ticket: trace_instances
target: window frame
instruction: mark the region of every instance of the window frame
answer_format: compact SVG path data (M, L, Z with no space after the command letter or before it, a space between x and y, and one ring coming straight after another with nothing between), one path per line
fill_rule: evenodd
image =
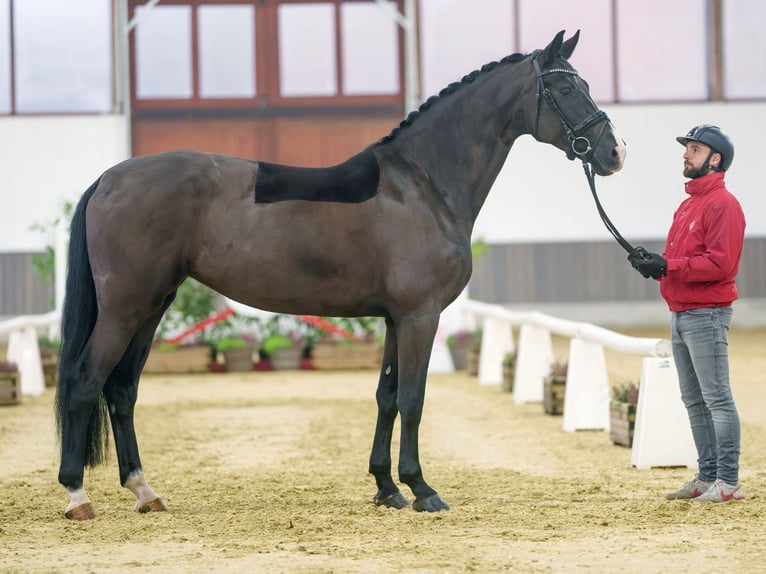
M404 86L404 32L397 24L399 91L391 94L353 95L343 95L341 4L351 2L358 2L370 0L162 0L161 6L179 5L191 7L191 34L192 96L188 98L138 98L136 94L136 34L130 34L129 43L131 92L131 106L135 112L196 111L203 113L246 111L264 115L281 110L350 108L362 110L380 108L403 110ZM334 4L335 13L335 32L336 48L335 57L337 72L336 84L337 94L328 96L281 96L280 91L280 80L278 22L278 6L284 4L309 4L314 3ZM200 96L199 31L198 9L203 5L231 5L236 4L255 6L255 71L256 89L254 97L222 98L204 98ZM145 4L145 0L128 0L128 19L134 19L136 8ZM404 0L393 0L400 12L404 9Z

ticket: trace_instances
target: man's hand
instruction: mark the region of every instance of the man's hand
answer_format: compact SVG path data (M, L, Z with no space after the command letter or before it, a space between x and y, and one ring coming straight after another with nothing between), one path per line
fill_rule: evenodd
M666 274L667 264L666 260L658 254L649 252L640 246L633 249L628 256L628 260L634 268L644 277L658 279Z

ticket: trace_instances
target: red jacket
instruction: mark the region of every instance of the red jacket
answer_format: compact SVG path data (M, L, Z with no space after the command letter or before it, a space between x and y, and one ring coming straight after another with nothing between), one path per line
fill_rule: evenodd
M744 240L745 218L739 202L725 187L724 172L713 172L702 177L686 182L686 193L690 195L675 212L663 255L667 261L667 274L660 280L660 292L672 311L681 311L698 308L730 306L738 296L735 281Z

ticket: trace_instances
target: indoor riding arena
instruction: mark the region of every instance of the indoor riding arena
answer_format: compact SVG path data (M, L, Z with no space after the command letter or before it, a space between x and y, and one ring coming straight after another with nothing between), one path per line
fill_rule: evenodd
M0 574L121 573L493 574L497 573L766 574L766 195L763 188L766 104L766 1L753 0L0 0L0 494ZM704 238L710 225L732 239L724 251L690 239L709 272L726 271L727 280L690 279L687 292L724 285L726 297L691 301L725 308L736 294L730 331L717 329L716 351L728 349L731 389L742 426L738 481L746 498L722 503L666 499L699 470L670 345L671 313L660 292L679 270L669 229ZM676 225L679 206L709 174L736 199L745 218L707 217ZM724 151L697 138L698 130L726 135ZM348 364L345 338L372 354ZM740 250L741 257L718 266L716 255ZM733 455L722 448L721 481ZM276 360L286 350L291 367Z

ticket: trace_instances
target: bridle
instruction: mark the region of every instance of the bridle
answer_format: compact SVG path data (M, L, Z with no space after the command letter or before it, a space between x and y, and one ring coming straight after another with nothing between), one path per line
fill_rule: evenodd
M531 61L536 75L537 87L536 100L535 137L539 132L539 125L542 99L544 99L559 118L570 143L571 151L567 151L567 157L571 160L579 156L583 161L587 161L586 157L593 149L590 140L583 135L588 129L600 122L604 122L596 141L596 147L610 121L606 113L598 108L595 103L591 101L595 110L577 125L572 125L556 101L545 83L544 77L551 74L560 73L578 76L577 71L573 69L559 68L553 68L543 71L539 63L540 50L533 53Z
M624 249L630 253L634 248L628 241L624 239L606 214L598 198L595 186L595 174L589 163L589 155L599 143L607 126L611 123L606 113L598 108L595 103L591 100L595 110L578 124L573 126L556 101L544 81L544 76L555 73L562 73L577 76L577 71L573 69L557 68L542 70L539 62L540 50L533 52L531 59L537 82L535 128L534 135L536 139L539 132L539 123L542 99L544 98L552 110L557 114L570 143L570 150L566 151L567 159L574 160L577 156L583 161L583 168L599 214L607 229ZM599 122L604 122L593 147L590 141L584 134L587 130Z

